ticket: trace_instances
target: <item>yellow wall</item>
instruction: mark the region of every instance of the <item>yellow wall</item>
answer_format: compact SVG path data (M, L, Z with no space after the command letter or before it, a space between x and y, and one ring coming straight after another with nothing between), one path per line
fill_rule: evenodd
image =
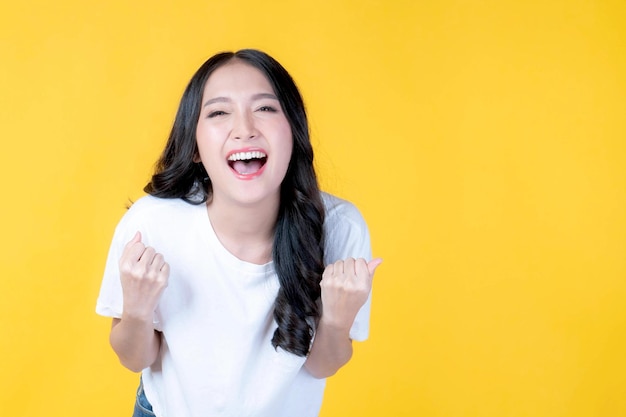
M199 64L218 50L257 47L274 55L292 72L308 104L323 187L355 202L369 221L376 255L386 258L376 277L371 339L357 346L355 359L330 381L322 416L626 416L626 4L622 1L410 1L145 1L21 0L0 5L0 100L2 205L0 263L0 416L129 416L137 377L120 366L107 344L109 321L93 313L109 239L129 197L137 199L164 142L183 88Z

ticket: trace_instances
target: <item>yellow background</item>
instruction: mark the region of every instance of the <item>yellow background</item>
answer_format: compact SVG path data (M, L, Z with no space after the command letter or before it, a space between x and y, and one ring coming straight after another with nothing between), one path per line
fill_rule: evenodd
M266 50L286 66L300 86L308 106L319 172L324 188L356 203L369 223L375 254L386 259L375 278L371 340L357 346L354 360L329 382L322 416L626 416L626 4L622 1L410 1L137 1L4 1L0 7L0 177L2 181L0 300L0 416L130 416L137 377L119 365L108 344L109 320L95 315L94 308L109 240L129 198L137 198L166 139L183 87L201 62L217 51L253 47Z

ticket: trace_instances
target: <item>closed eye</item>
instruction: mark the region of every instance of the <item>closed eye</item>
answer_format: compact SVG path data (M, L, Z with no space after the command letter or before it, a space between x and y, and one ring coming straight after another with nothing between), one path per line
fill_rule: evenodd
M210 112L207 116L207 118L213 118L219 116L226 115L227 113L223 111L219 110L215 110L217 111Z
M258 111L267 112L277 112L277 109L275 107L269 106L261 106L258 110Z

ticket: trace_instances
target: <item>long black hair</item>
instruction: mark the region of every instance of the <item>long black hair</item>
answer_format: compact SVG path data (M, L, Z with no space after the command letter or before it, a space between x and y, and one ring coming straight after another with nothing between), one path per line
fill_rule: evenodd
M240 60L261 71L271 84L290 125L293 139L293 149L287 173L281 185L279 210L275 230L272 255L280 286L274 306L274 318L278 326L272 338L272 345L300 356L308 355L316 324L321 315L320 294L320 282L323 269L324 239L323 232L324 210L313 162L313 151L310 141L308 122L303 100L293 79L280 63L264 52L251 49L246 49L235 52L222 52L211 57L199 68L190 81L183 94L169 138L151 180L144 189L147 193L160 198L181 198L192 204L203 204L211 197L212 184L202 164L192 162L198 151L196 139L196 129L201 109L201 102L205 85L213 71L234 59Z

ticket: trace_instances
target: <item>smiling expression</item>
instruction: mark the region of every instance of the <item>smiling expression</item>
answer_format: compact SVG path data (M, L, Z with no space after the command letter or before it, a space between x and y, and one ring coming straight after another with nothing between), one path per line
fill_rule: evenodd
M196 134L198 149L197 159L202 162L212 182L212 202L225 199L241 204L250 204L268 199L279 199L280 187L289 166L293 145L291 128L280 103L270 83L261 71L250 65L235 59L215 70L205 84Z

